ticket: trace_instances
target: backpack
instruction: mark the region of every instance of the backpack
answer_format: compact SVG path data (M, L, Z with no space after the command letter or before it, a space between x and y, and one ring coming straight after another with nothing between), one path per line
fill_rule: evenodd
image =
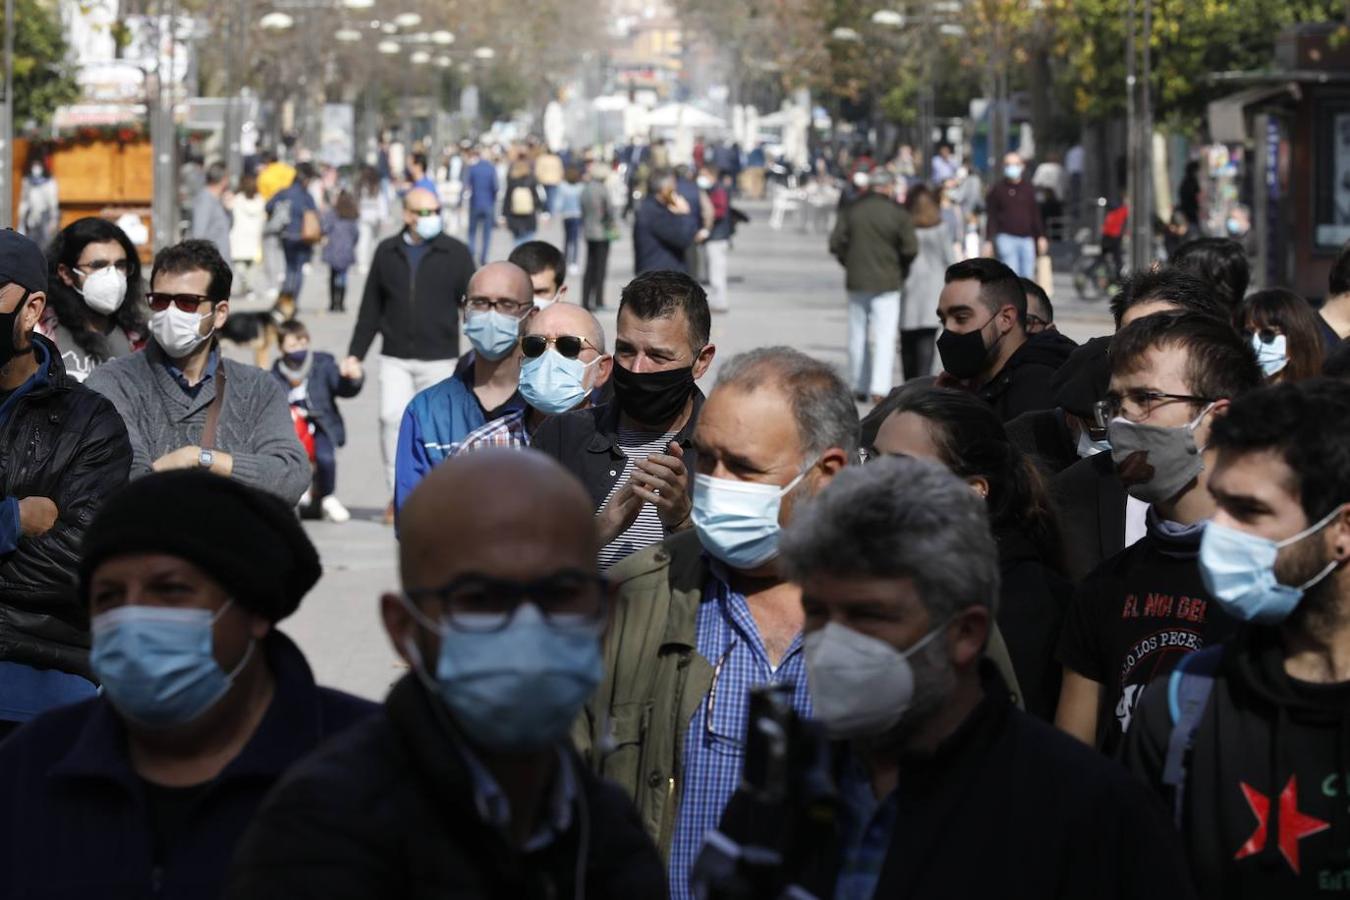
M535 195L532 187L521 185L512 189L510 197L510 206L511 214L517 216L527 216L535 213Z
M1173 726L1168 742L1162 777L1163 783L1173 788L1173 811L1175 824L1180 830L1182 823L1186 778L1195 737L1212 691L1222 656L1223 644L1210 646L1184 657L1170 674L1167 688L1169 712Z

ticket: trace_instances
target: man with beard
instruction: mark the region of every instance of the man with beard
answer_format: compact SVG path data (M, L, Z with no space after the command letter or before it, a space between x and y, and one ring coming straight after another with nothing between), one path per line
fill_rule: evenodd
M1347 711L1350 707L1350 528L1350 384L1322 379L1264 389L1234 401L1228 415L1214 425L1210 441L1218 456L1208 487L1218 507L1201 541L1200 566L1207 587L1223 610L1246 623L1232 640L1188 658L1166 683L1155 684L1145 695L1124 748L1127 766L1173 802L1195 881L1204 897L1313 897L1350 889L1345 860L1350 843L1347 815Z
M835 742L829 749L837 794L831 810L819 803L811 810L812 833L784 855L771 877L783 880L764 896L791 896L790 884L818 897L907 897L1150 898L1192 896L1183 861L1162 807L1112 764L1011 706L1005 684L985 655L998 597L998 561L983 502L964 482L934 462L897 457L842 470L787 526L779 542L783 568L801 589L806 663L815 719ZM741 788L706 846L696 883L719 848L778 847L790 816L767 816L751 790Z

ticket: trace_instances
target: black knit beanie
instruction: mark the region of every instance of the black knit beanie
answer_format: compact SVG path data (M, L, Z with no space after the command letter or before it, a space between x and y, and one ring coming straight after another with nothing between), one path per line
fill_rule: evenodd
M79 575L82 600L88 601L90 575L98 565L109 558L131 554L156 553L179 557L196 565L220 583L239 605L276 622L291 614L321 575L320 557L291 510L281 499L200 469L151 474L130 484L107 499L84 535Z

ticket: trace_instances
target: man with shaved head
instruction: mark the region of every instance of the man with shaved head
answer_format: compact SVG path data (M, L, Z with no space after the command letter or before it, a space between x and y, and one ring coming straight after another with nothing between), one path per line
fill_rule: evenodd
M386 633L411 671L392 687L382 714L356 726L292 769L275 790L241 843L227 897L249 900L304 897L662 898L666 895L663 865L623 792L587 771L566 739L569 725L602 677L600 637L606 615L606 587L594 568L598 539L591 502L582 484L544 454L496 449L451 459L415 489L402 512L401 592L384 594L380 606ZM473 517L446 516L452 505L475 510Z
M404 230L380 243L373 256L355 328L341 372L349 378L361 377L361 364L377 335L382 339L379 354L381 443L388 491L394 493L395 463L400 421L409 402L418 393L453 375L460 350L458 303L466 296L475 265L466 245L444 233L439 200L432 192L416 188L404 195ZM392 500L385 521L393 523Z
M505 417L522 414L525 404L517 390L520 370L519 335L522 321L534 311L532 282L525 271L511 262L493 262L474 274L462 302L465 334L474 350L473 363L460 367L442 381L416 395L405 409L398 435L395 469L395 510L400 509L414 487L439 463L457 452L461 443L480 427ZM499 440L497 446L512 446L511 440Z
M591 406L609 381L613 365L612 357L605 352L605 338L602 326L592 313L582 307L568 303L555 303L530 315L524 321L519 354L519 391L524 405L481 426L450 450L451 455L492 447L528 447L533 434L547 417Z

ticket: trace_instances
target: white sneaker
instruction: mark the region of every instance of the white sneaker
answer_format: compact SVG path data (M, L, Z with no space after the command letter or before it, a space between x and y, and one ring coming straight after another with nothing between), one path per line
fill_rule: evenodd
M301 496L298 502L298 506L303 508L311 505L312 499L310 491L306 490Z
M577 263L572 263L568 265L568 275L574 276L580 273L580 265Z
M322 512L325 518L335 523L344 523L349 521L351 517L349 512L338 499L335 495L329 495L321 500L321 506Z

